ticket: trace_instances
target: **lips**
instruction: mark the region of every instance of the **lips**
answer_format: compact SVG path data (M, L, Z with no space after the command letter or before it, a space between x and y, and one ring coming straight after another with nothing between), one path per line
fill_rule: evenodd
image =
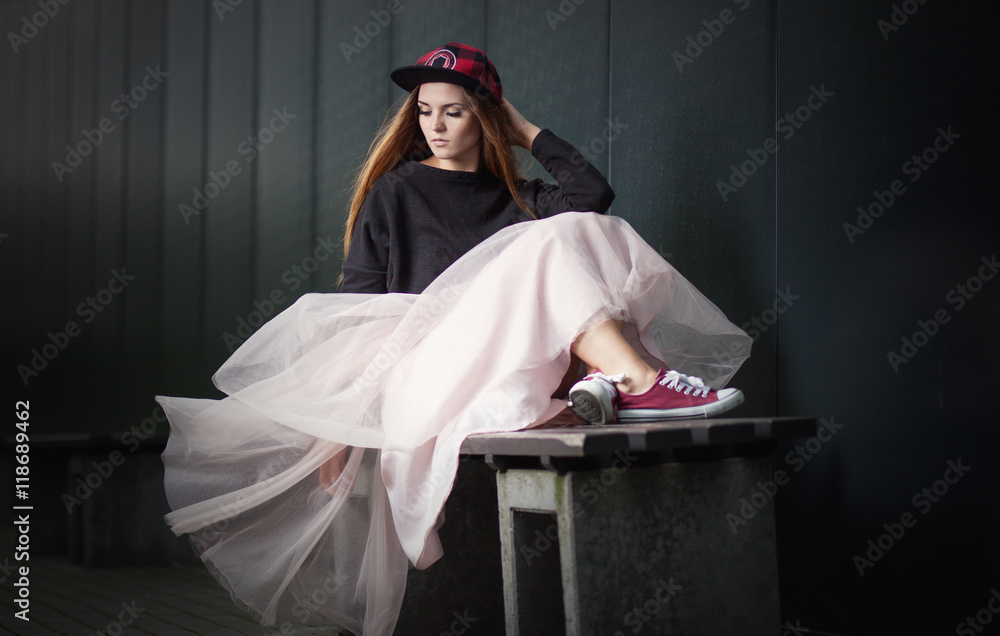
M436 146L441 146L445 145L450 142L449 141L444 139L433 139L430 143Z

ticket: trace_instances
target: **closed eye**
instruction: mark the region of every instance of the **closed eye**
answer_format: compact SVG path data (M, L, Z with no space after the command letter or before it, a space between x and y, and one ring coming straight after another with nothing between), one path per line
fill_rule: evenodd
M449 116L454 118L458 118L463 116L463 111L455 111L453 112L446 112L445 114ZM432 115L430 110L425 111L421 110L418 110L418 115L427 116Z

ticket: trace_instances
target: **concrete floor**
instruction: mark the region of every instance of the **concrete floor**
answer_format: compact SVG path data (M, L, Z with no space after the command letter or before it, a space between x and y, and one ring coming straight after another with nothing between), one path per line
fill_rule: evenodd
M13 616L20 609L12 603L16 575L10 573L0 584L5 589L0 604L0 634L14 634L27 636L58 635L81 636L108 636L149 634L158 636L225 635L248 635L259 636L279 634L277 630L263 628L233 603L228 594L200 564L165 567L123 568L85 568L60 559L32 558L30 564L30 623ZM296 624L294 632L286 630L285 636L328 633Z

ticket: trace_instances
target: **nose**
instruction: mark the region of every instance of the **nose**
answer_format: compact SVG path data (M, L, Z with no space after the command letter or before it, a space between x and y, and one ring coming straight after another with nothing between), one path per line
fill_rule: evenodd
M432 123L432 129L436 132L441 132L446 129L444 117L444 113L438 113L434 115Z

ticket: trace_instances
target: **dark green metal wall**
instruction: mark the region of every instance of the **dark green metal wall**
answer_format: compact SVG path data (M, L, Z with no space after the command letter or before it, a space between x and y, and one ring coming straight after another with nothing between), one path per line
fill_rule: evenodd
M959 311L947 296L996 252L997 238L988 214L995 143L995 45L972 3L801 3L755 0L641 2L620 0L478 1L71 0L21 42L16 37L39 10L38 2L0 2L0 231L3 296L4 396L31 400L36 432L126 431L154 413L153 394L216 396L209 376L228 357L234 338L306 292L333 292L339 271L339 246L351 178L390 105L402 95L387 73L439 44L455 39L485 48L501 72L507 97L527 118L578 145L609 178L618 195L611 212L623 217L755 339L753 356L733 381L749 396L743 414L809 414L844 427L800 463L781 454L776 467L792 476L778 498L785 617L844 633L917 633L927 625L944 632L985 605L997 575L997 416L987 403L996 387L998 283L987 282ZM852 559L914 504L910 500L958 458L975 467L878 563L860 577ZM950 317L914 357L894 370L887 356L942 307ZM913 183L902 164L950 127L961 136ZM897 179L907 188L861 235L848 236L844 228ZM60 181L52 167L107 118L111 130ZM35 352L53 354L26 385L17 367L30 365ZM200 213L178 209L195 205L196 189L213 197ZM122 110L121 94L134 91L144 99ZM907 21L885 31L896 5ZM134 277L119 294L115 272ZM102 311L87 313L87 297L96 297Z
M994 260L1000 248L995 218L996 116L996 40L977 3L910 2L778 3L778 115L796 111L814 84L834 93L782 147L777 164L777 284L802 296L779 320L777 383L779 413L807 412L835 422L833 439L801 453L812 459L778 463L792 475L778 505L785 608L794 617L850 634L954 634L959 625L986 608L1000 572L1000 526L997 411L991 399L998 387L1000 282L981 259ZM972 468L957 480L949 461ZM897 539L903 515L914 524ZM859 221L859 206L877 216ZM977 291L963 298L958 286ZM909 350L903 339L922 345ZM961 633L980 633L967 624Z

